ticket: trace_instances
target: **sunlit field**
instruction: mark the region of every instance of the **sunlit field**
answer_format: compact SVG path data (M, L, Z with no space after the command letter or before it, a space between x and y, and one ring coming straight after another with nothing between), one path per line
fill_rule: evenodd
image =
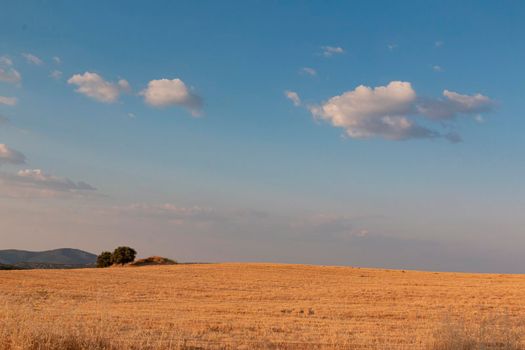
M520 338L525 317L525 276L513 275L442 273L317 266L262 264L203 264L148 267L65 270L0 271L0 349L273 349L315 349L319 348L376 349L453 349L452 341L472 342L460 349L477 349L478 342L485 344L486 348L519 349L522 344Z

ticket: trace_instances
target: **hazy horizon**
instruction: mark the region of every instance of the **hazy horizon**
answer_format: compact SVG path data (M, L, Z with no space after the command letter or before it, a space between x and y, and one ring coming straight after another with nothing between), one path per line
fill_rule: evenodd
M450 271L525 273L525 243L524 130L525 46L525 2L386 1L320 2L229 1L79 2L37 1L4 1L0 15L0 249L44 250L67 247L98 253L124 244L135 248L141 256L162 255L182 261L256 261Z

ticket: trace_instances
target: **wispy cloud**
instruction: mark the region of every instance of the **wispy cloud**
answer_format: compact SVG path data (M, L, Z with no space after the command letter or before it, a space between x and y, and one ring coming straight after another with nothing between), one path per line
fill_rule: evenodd
M444 71L443 67L442 67L439 65L433 65L432 68L435 72L442 72Z
M145 102L151 106L159 108L174 106L180 106L185 108L190 111L193 116L197 116L200 115L202 108L202 98L196 94L180 79L176 78L177 79L165 79L151 80L146 88L141 93L144 97Z
M444 44L444 42L440 40L436 41L435 40L434 46L437 48L439 48L443 46Z
M74 182L68 178L60 177L46 173L39 169L25 169L19 171L15 174L7 173L0 173L0 194L10 197L57 197L67 195L82 195L88 192L97 191L94 187L89 184L82 181Z
M10 97L0 96L0 105L14 106L16 105L18 101L16 97Z
M287 98L296 106L300 106L301 104L301 100L299 96L296 92L287 90L284 93L286 97Z
M391 51L392 51L398 48L398 44L394 43L389 43L387 46L387 48Z
M43 60L36 56L30 53L23 53L22 55L26 60L28 63L36 65L41 65L44 63Z
M61 64L61 62L62 62L60 57L56 56L53 56L52 59L55 64Z
M5 66L11 66L13 65L13 61L7 56L0 56L0 65Z
M317 75L317 71L314 69L310 67L303 67L302 69L301 67L300 73L304 75L315 76Z
M57 80L61 79L61 78L63 74L61 71L57 70L53 70L50 74L49 76L54 79Z
M13 67L13 61L9 57L5 56L0 56L0 81L16 84L20 83L22 78L20 73Z
M9 147L5 144L0 144L0 165L5 164L12 164L16 165L25 164L26 160L26 158L24 154L16 150ZM1 118L0 121L1 123Z
M322 52L323 56L327 57L331 57L335 55L339 55L344 53L345 52L343 48L338 46L323 46L322 48Z
M130 88L129 84L125 79L121 79L116 83L107 81L97 73L87 72L83 74L74 74L68 81L69 84L76 85L77 89L75 91L91 98L97 101L105 103L112 103L117 101L122 91L128 91Z

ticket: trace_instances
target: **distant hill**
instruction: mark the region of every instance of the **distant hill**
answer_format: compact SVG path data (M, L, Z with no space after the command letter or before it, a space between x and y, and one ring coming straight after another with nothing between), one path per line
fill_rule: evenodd
M20 268L28 269L29 268L70 268L91 266L95 264L97 256L91 253L76 249L66 248L37 252L11 249L9 250L0 250L0 265L8 265Z

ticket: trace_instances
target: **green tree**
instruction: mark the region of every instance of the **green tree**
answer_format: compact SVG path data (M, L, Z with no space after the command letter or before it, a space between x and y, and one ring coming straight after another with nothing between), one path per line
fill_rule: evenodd
M117 264L121 264L121 265L132 262L135 260L136 252L135 250L129 247L122 246L115 249L112 255L112 263Z
M97 258L97 265L95 265L99 268L103 268L108 267L112 265L112 256L111 252L105 251L103 251Z

